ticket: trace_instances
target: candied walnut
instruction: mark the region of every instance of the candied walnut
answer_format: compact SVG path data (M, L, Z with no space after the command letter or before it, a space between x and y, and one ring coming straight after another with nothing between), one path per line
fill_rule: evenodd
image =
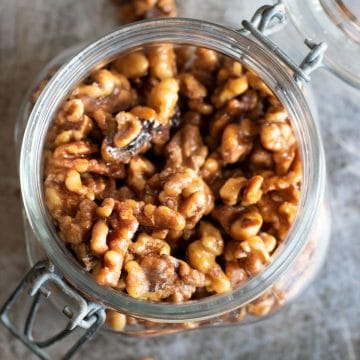
M221 198L225 205L233 205L237 204L239 196L242 191L242 190L247 182L247 179L244 177L238 177L234 178L229 178L221 188L219 192Z
M127 322L127 318L126 315L110 309L106 309L106 320L107 324L111 327L111 329L117 332L119 332L123 331L125 327Z
M83 174L82 177L82 182L83 184L87 189L86 197L92 200L101 200L103 199L103 195L105 191L108 184L108 180L106 178L94 175L88 174Z
M64 103L63 107L62 108L63 112L60 111L59 115L57 116L61 117L62 115L70 122L76 123L80 121L82 119L85 110L84 105L82 101L78 99L71 99Z
M250 90L247 90L244 94L239 97L239 99L233 99L227 102L225 106L221 109L216 112L212 118L209 128L211 136L215 138L220 135L220 134L227 125L236 118L238 118L250 110L256 105L257 101L257 94Z
M220 150L222 157L226 163L232 164L245 159L252 149L253 145L253 138L257 132L257 128L250 119L244 119L238 124L231 124L227 125L224 131L222 136L222 140Z
M299 192L293 186L289 186L287 189L281 190L275 190L263 195L258 204L259 210L263 218L264 222L271 224L271 231L276 235L279 240L283 240L288 232L296 214Z
M258 233L262 225L263 221L262 217L259 212L255 209L251 209L242 213L239 218L232 223L230 227L230 234L234 240L241 241L254 236Z
M124 201L118 202L113 215L117 215L116 219L111 219L113 228L121 228L121 232L124 232L123 236L128 239L132 238L137 230L138 225L155 230L167 229L180 230L184 229L185 223L185 219L179 212L164 205L156 206L152 204L147 204L143 202L139 202L129 199Z
M215 51L210 49L197 47L195 51L195 55L194 66L195 69L200 69L206 71L213 71L218 68L219 64L219 54Z
M82 184L80 173L75 170L68 170L66 175L65 184L68 190L76 193L80 195L89 195L89 198L94 199L94 195L93 194L89 194L88 189L87 187Z
M160 117L162 124L167 124L170 120L170 119L174 114L178 99L179 86L177 80L173 78L167 78L162 80L158 84L153 87L149 95L148 104L151 107L157 112Z
M47 176L45 182L45 198L46 204L53 218L58 221L65 215L69 214L73 214L78 206L82 199L80 196L67 190L64 185L64 181L65 175L62 173L55 173Z
M176 61L179 72L185 71L189 68L191 67L195 49L194 47L186 45L176 45L174 49L176 56Z
M54 156L48 161L46 169L46 173L51 172L51 168L61 168L73 170L81 174L90 173L107 176L116 179L121 179L125 177L125 171L124 164L112 164L106 163L101 160L81 158L68 158L60 157L58 158ZM72 175L75 176L75 174Z
M66 124L63 125L64 130L60 132L56 137L54 141L54 145L58 146L59 145L68 143L74 141L82 140L86 138L93 128L93 122L88 116L84 115L76 124L71 124L71 129L68 129L69 126Z
M269 88L256 74L251 71L248 70L246 73L247 80L250 86L254 89L255 89L259 91L263 94L267 96L273 96L273 94L271 90Z
M251 154L249 159L250 165L250 169L253 171L267 169L272 169L274 164L274 157L277 153L273 154L272 153L264 149L261 145L256 145Z
M235 288L239 286L248 280L249 276L245 269L240 266L237 260L233 260L231 261L226 261L225 266L225 273L229 280L232 288Z
M242 76L242 64L230 58L224 58L223 61L222 65L218 72L217 76L217 80L218 84L222 84L230 78L237 78Z
M256 204L260 199L262 195L262 192L261 187L263 182L263 178L262 177L257 175L258 176L254 176L248 180L246 185L243 191L241 199L241 205L246 206L253 205L251 204Z
M101 155L105 161L117 164L129 162L132 157L147 150L149 146L150 141L155 137L157 128L161 127L156 114L151 108L137 106L129 112L121 112L116 115L117 127L117 132L106 137L104 139L101 146Z
M89 85L85 84L80 85L73 91L72 96L81 99L84 104L86 113L91 115L101 107L105 111L109 113L113 113L125 110L135 105L137 100L135 91L132 89L130 83L126 77L113 69L112 70L102 69L98 69L92 75L93 83Z
M223 162L218 152L214 152L207 157L200 170L200 175L208 184L213 182L213 180L222 176L222 173L221 173Z
M188 72L184 72L186 73L182 73L179 75L180 89L180 94L190 99L197 100L202 99L207 96L207 90L205 86L190 73Z
M102 255L108 250L107 239L107 235L108 237L109 230L108 226L104 220L98 220L94 225L92 229L92 235L90 241L90 247L94 254L98 255Z
M231 78L220 88L216 88L213 95L212 94L211 100L215 107L218 108L222 107L226 102L244 93L248 88L247 76L242 76L237 78Z
M296 142L291 126L286 123L266 123L261 126L260 133L260 137L261 143L265 149L272 151L284 151L290 148Z
M140 20L161 17L173 17L177 14L175 0L135 0L128 2L122 2L119 13L120 17L123 22L128 23Z
M126 282L126 288L127 292L131 297L138 298L142 298L149 290L150 285L147 279L144 271L139 264L135 261L130 261L125 264L125 269L127 273Z
M169 169L164 171L160 176L163 180L163 189L159 195L159 201L163 204L179 211L179 213L183 215L186 221L185 229L193 229L202 216L210 213L214 205L214 201L212 193L204 181L190 168L180 168L175 170Z
M224 245L222 237L219 231L209 223L203 221L200 225L199 233L200 239L193 242L187 247L187 257L189 258L189 262L191 266L205 274L210 278L210 288L217 293L222 293L230 290L231 286L230 282L218 263L216 263L216 257L222 254Z
M113 142L116 147L123 147L127 146L134 140L138 137L142 129L141 120L137 117L131 113L121 112L116 115L117 131L113 138Z
M257 235L263 240L263 241L266 249L269 254L273 252L275 250L277 243L276 238L272 235L268 233L264 232L262 232Z
M94 121L98 127L102 132L105 135L110 135L110 134L115 132L117 128L117 124L114 116L110 113L101 108L99 108L93 112L92 117Z
M183 230L185 226L185 220L182 214L174 210L169 207L161 205L157 206L150 204L145 204L141 212L137 216L140 224L147 227L151 227L163 229Z
M275 165L275 170L278 176L279 175L285 175L289 172L290 168L294 161L296 154L296 146L292 145L291 147L284 151L274 152L273 155L273 161Z
M258 298L246 306L247 311L250 315L257 316L263 316L267 315L272 311L284 304L284 293L274 287L266 292Z
M108 286L116 286L119 280L121 273L122 266L124 258L124 256L118 252L113 250L108 250L110 251L105 252L104 257L104 261L103 259L104 264L96 275L96 280L99 285Z
M246 239L246 240L239 242L233 240L227 243L224 252L224 256L226 261L231 261L238 260L239 265L250 275L254 275L260 272L270 261L270 255L266 248L263 240L258 236L254 236Z
M211 213L211 215L221 226L225 231L226 233L230 234L230 228L233 222L238 218L239 218L244 211L244 207L240 206L235 206L219 205L215 207Z
M149 67L150 75L160 80L171 78L174 78L176 75L176 69L175 54L174 50L173 45L169 44L163 44L159 45L155 45L150 47L148 51L149 63Z
M74 90L73 95L76 96L88 96L94 98L98 98L108 96L112 93L117 83L128 85L125 87L129 87L129 83L125 76L118 73L116 77L115 74L110 71L106 69L101 69L95 71L92 75L93 80L94 78L94 83L87 85L83 84L79 86Z
M110 216L115 206L115 200L112 198L105 198L102 203L102 205L97 208L96 211L97 216L101 217L106 218Z
M74 218L68 215L60 218L59 221L60 235L64 241L70 243L74 244L78 244L85 241L90 232L94 219L96 209L96 205L92 200L84 199L79 203L79 207L76 214Z
M131 261L126 264L125 268L127 272L126 283L126 288L129 295L136 298L140 298L152 300L159 300L169 298L177 302L190 298L197 286L204 286L204 276L196 270L191 268L185 263L165 254L161 255L150 254L141 258L139 263L136 261Z
M136 254L141 256L145 256L151 254L170 255L170 248L169 244L165 241L160 239L155 238L144 233L140 233L137 238L135 242L130 245L130 251L132 251Z
M135 156L130 160L128 174L128 182L131 187L137 191L141 191L144 190L147 180L155 173L156 169L154 165L150 161L145 158L141 156Z
M84 114L84 105L82 101L78 99L71 99L66 101L56 116L53 128L51 128L47 137L47 144L52 147L53 145L57 146L71 142L85 139L92 130L93 128L93 122L88 116Z
M198 171L203 164L208 153L208 149L203 143L201 135L198 127L194 125L186 125L175 134L171 140L167 145L165 150L167 158L166 167L174 168L183 167L187 167Z
M242 177L237 177L228 179L225 184L221 188L219 194L223 201L227 205L233 205L237 204L240 197L240 203L244 206L248 206L257 203L260 199L262 195L261 187L263 182L263 178L257 175L249 179Z
M120 73L124 75L128 78L136 78L144 76L147 74L149 67L149 62L145 54L141 51L137 51L118 57L113 63L116 70Z
M75 141L70 143L58 146L54 151L53 156L54 160L64 160L78 158L82 158L85 156L92 155L98 151L98 146L87 141ZM64 166L64 164L60 163L59 166Z
M280 123L284 122L288 119L288 115L286 111L283 107L275 106L270 108L266 111L264 118L266 122L270 122Z
M113 213L116 217L117 222L115 227L113 224L113 227L117 229L112 234L112 239L110 242L110 247L114 249L119 248L122 253L122 239L131 240L135 234L139 226L139 222L134 213L137 209L138 203L133 200L127 200L125 201L117 203Z
M210 115L213 111L213 106L210 104L204 102L203 99L191 99L193 100L188 100L188 106L190 110L198 112L199 114L206 115Z

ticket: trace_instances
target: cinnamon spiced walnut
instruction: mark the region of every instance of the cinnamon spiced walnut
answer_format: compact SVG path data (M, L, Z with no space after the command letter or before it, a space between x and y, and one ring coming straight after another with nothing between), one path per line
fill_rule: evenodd
M98 284L111 287L132 297L151 301L182 302L233 290L261 272L273 259L287 235L296 215L301 189L301 159L294 131L285 109L266 85L242 64L210 49L160 44L155 44L129 53L121 54L110 63L97 68L70 93L60 107L48 132L44 157L44 186L46 203L60 237ZM156 13L173 14L172 1L138 0L125 4L135 19L151 17ZM274 298L265 296L262 300L247 306L247 312L262 316L275 306ZM109 323L119 332L134 319L109 310ZM236 319L242 318L237 311Z

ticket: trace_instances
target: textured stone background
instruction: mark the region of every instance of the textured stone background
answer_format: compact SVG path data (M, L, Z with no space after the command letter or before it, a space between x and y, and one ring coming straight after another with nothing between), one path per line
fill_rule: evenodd
M333 204L333 232L327 261L316 281L294 304L273 317L251 326L222 329L210 329L161 338L144 340L124 338L102 332L92 343L84 348L76 358L99 359L136 359L141 356L152 356L156 359L223 359L325 359L354 360L360 358L360 287L359 274L360 252L359 223L360 199L360 159L357 154L360 135L360 94L324 71L318 71L313 78L313 85L317 99L324 139ZM71 45L96 38L114 29L117 22L113 7L108 0L75 1L71 0L0 0L0 142L2 150L0 157L0 304L4 301L28 267L22 230L21 209L13 140L13 130L18 109L22 99L33 78L46 62L59 52ZM249 16L262 1L249 1L181 0L180 15L206 19L237 27L241 19ZM4 360L17 359L36 359L0 325L0 358ZM279 42L294 52L288 34L276 35ZM44 323L51 323L52 317L46 316Z

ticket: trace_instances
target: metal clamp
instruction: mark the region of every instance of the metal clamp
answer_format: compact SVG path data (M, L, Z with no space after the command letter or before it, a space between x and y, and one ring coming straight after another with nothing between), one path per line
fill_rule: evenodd
M101 305L86 301L83 297L69 286L60 276L56 274L53 264L46 260L38 263L29 271L9 298L0 311L0 319L7 328L31 350L42 359L46 360L51 358L45 349L60 341L70 334L77 328L81 328L86 331L62 357L62 359L70 359L81 346L90 339L103 324L105 320L105 313L104 309ZM66 294L73 305L64 307L63 312L69 319L67 326L56 334L45 340L39 341L35 340L33 334L34 323L42 298L49 298L51 294L50 287L59 289L62 294ZM21 294L25 292L28 289L28 294L34 298L27 315L23 331L17 328L11 320L9 316L12 309L19 299Z
M250 21L244 20L242 23L243 28L238 31L246 35L251 34L262 44L277 55L293 72L293 76L295 80L299 85L303 82L310 82L310 73L322 65L323 57L328 45L325 42L315 43L309 39L305 39L304 43L310 50L301 63L298 65L283 51L272 41L266 36L268 34L278 30L279 26L283 26L286 22L286 8L281 0L273 5L266 5L259 8Z

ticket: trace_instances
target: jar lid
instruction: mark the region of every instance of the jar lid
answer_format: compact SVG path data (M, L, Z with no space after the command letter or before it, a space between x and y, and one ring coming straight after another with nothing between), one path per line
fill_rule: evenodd
M306 38L310 38L316 42L321 41L325 41L328 45L328 49L325 54L323 64L331 71L339 77L351 85L360 88L360 9L359 0L284 0L284 3L287 8L287 13L299 32Z

